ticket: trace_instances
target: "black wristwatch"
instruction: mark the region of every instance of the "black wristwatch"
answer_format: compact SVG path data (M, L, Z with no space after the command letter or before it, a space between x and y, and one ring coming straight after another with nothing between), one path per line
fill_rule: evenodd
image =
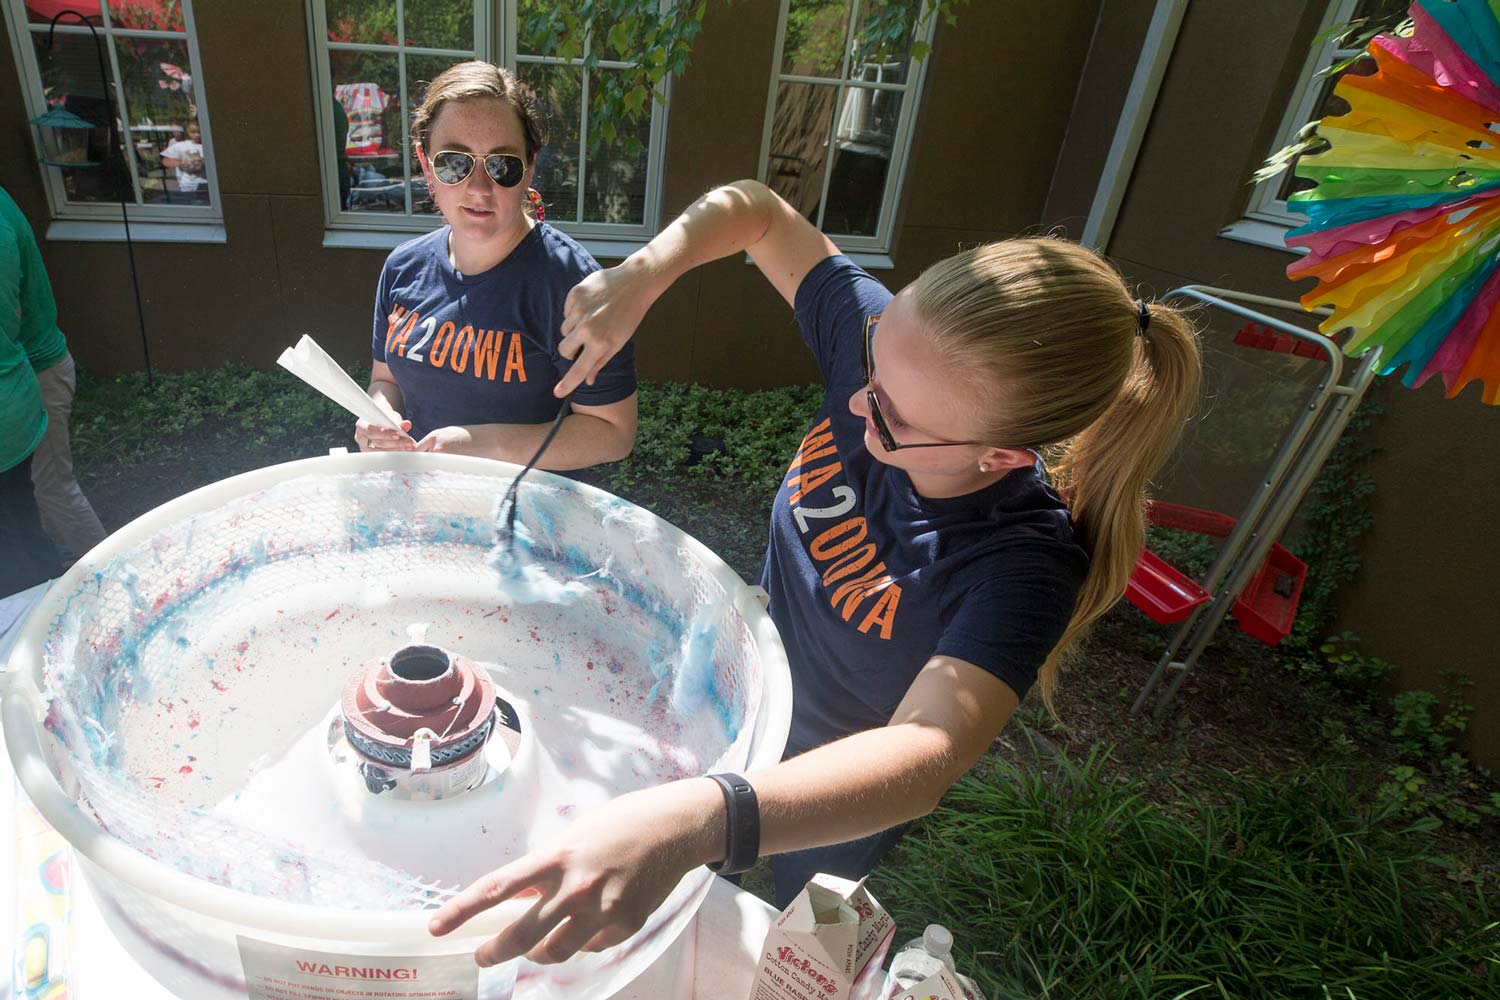
M737 874L747 870L754 865L759 855L760 827L758 801L752 786L746 779L736 774L711 774L706 776L719 784L725 798L726 816L725 854L722 861L709 863L707 867L723 875Z

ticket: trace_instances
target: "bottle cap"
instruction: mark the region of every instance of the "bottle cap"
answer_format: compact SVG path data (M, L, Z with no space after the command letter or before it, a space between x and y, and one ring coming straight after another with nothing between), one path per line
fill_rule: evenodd
M951 953L954 939L950 931L941 924L929 924L923 934L923 944L927 951L935 956L941 956Z

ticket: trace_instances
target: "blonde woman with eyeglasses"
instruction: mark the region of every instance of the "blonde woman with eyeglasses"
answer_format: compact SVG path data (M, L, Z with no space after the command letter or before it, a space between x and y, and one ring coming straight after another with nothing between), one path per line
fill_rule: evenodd
M582 816L555 842L495 870L437 911L430 928L443 935L483 909L530 890L539 896L529 911L475 953L483 966L521 955L545 963L616 944L633 934L688 869L705 864L727 874L770 854L779 905L785 905L815 871L858 878L986 752L1033 685L1049 704L1064 652L1121 594L1144 541L1143 490L1176 441L1196 399L1201 367L1195 333L1170 307L1138 301L1106 260L1074 243L1042 237L983 245L941 261L894 295L764 185L745 180L708 193L624 264L586 278L568 297L562 351L575 362L555 391L564 395L618 355L652 304L677 277L707 261L746 252L794 312L805 344L816 358L827 391L774 499L762 584L791 665L794 719L784 761L751 773L685 779L626 794Z
M562 406L570 409L539 464L547 469L568 471L622 458L632 450L636 431L636 381L633 354L627 347L596 371L589 383L564 393L554 392L572 364L560 351L563 304L570 289L600 266L582 246L540 218L540 198L531 186L539 150L546 144L548 128L534 95L508 71L478 60L452 66L432 80L413 118L411 138L423 176L446 226L397 247L387 259L379 280L374 317L370 394L402 422L399 431L360 420L354 434L360 449L459 453L526 463L539 446Z

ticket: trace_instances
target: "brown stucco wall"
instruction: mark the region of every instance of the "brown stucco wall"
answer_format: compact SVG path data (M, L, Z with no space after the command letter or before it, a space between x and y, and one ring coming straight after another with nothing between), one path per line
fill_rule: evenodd
M1474 385L1461 399L1445 400L1437 381L1414 393L1390 381L1377 384L1370 394L1386 408L1371 434L1381 453L1373 463L1375 525L1362 540L1360 577L1342 593L1338 624L1359 634L1367 651L1399 665L1401 686L1439 691L1450 668L1473 676L1471 744L1477 759L1500 768L1500 622L1491 568L1500 563L1500 408L1482 406ZM1311 285L1292 285L1283 274L1291 254L1223 239L1216 232L1239 217L1249 196L1248 176L1269 150L1322 12L1322 5L1283 0L1248 5L1220 0L1202 0L1189 6L1108 251L1125 273L1155 295L1190 281L1293 299ZM1256 402L1235 390L1244 380L1225 369L1236 350L1226 343L1236 325L1220 317L1204 336L1212 351L1205 414L1164 483L1165 494L1233 511L1249 497L1256 457L1247 455L1250 440L1278 435L1291 394ZM1120 44L1095 44L1085 71L1083 94L1075 113L1042 220L1080 234L1111 136L1153 5L1145 0L1105 5L1097 36ZM1224 462L1210 447L1237 433L1243 441L1239 462ZM1263 374L1267 388L1285 384ZM1266 678L1272 697L1279 678Z

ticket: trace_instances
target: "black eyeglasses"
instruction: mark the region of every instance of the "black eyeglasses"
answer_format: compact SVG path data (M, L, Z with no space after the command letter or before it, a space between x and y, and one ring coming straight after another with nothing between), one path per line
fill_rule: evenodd
M872 340L877 321L873 317L867 322L863 342L863 370L868 408L882 446L889 452L904 449L932 447L965 446L982 445L982 442L968 441L944 441L904 444L896 441L882 412L874 388L874 370L872 348Z
M510 188L516 186L525 174L525 162L521 157L513 154L493 153L482 156L462 151L444 150L432 154L429 161L434 175L439 182L446 185L456 185L467 179L473 170L476 159L483 159L486 173L499 187Z

